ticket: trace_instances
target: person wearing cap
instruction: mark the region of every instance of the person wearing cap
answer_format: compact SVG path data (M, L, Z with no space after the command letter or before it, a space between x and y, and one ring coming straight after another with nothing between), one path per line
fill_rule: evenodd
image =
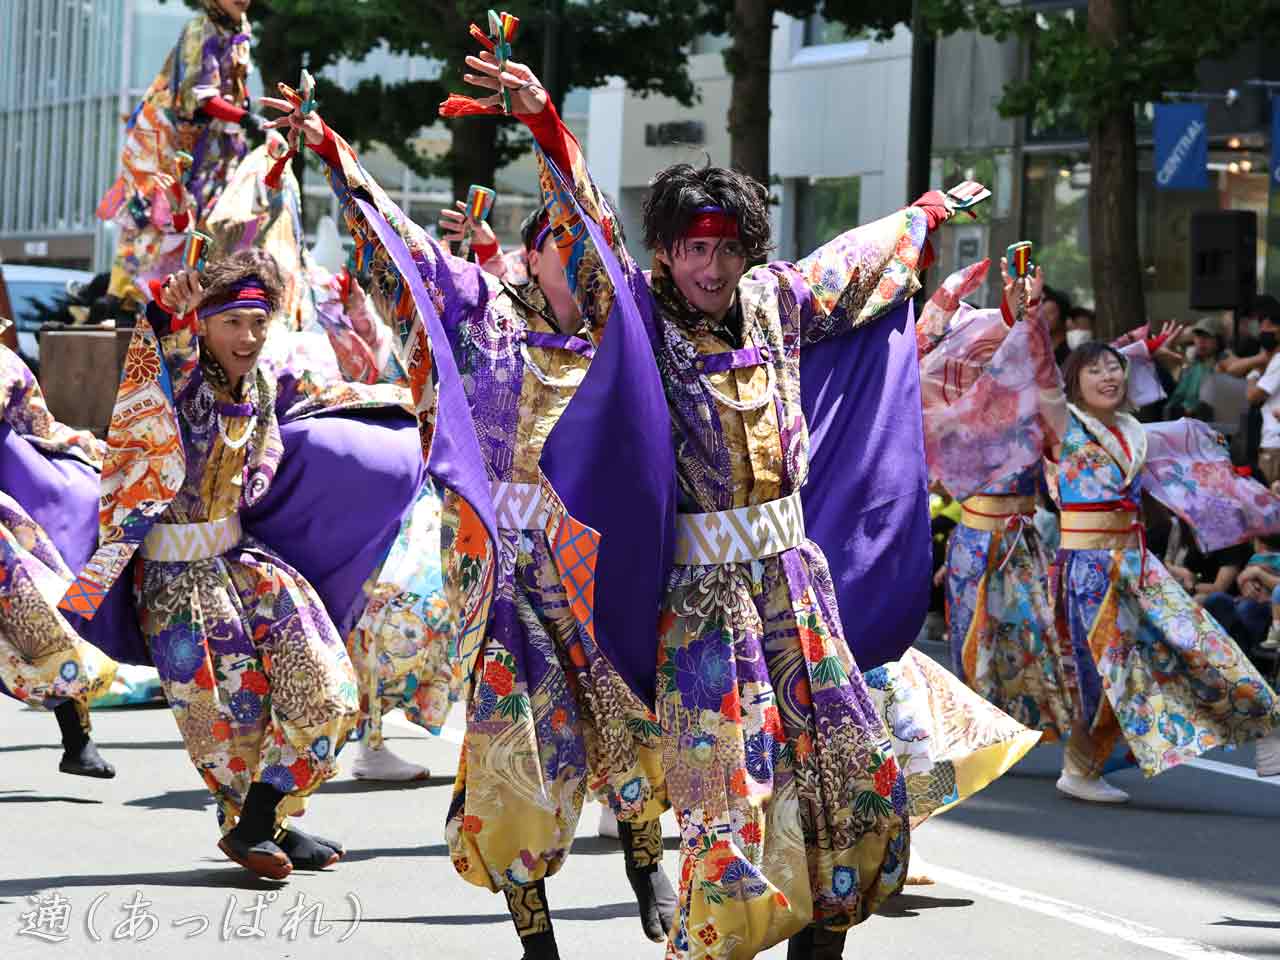
M1212 420L1212 409L1199 399L1205 375L1214 373L1225 346L1221 334L1211 328L1205 320L1192 328L1193 340L1192 359L1185 367L1166 404L1165 419L1176 419L1187 416L1208 421Z

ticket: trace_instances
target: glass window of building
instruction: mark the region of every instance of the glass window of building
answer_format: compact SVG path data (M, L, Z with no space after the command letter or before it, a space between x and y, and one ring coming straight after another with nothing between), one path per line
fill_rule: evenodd
M852 31L845 25L836 21L827 19L821 11L807 17L804 22L803 46L818 46L853 42L866 37L866 31Z
M858 225L860 188L860 178L856 177L799 180L797 185L796 198L796 251L802 258L842 233Z

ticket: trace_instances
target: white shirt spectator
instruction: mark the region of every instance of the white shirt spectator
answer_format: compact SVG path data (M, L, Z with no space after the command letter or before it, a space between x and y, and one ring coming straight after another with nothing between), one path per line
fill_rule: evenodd
M1277 415L1277 407L1280 403L1280 351L1271 358L1264 371L1256 382L1256 386L1267 394L1268 398L1261 406L1262 427L1260 446L1267 449L1280 448L1280 419Z

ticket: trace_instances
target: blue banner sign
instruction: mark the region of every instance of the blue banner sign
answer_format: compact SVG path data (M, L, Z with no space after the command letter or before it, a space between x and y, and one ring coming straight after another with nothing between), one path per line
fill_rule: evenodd
M1208 189L1209 185L1208 170L1208 142L1207 113L1205 105L1190 103L1156 104L1154 120L1155 171L1157 189L1176 190Z
M1273 190L1280 190L1280 97L1273 96L1271 100L1273 114L1271 170L1270 183Z

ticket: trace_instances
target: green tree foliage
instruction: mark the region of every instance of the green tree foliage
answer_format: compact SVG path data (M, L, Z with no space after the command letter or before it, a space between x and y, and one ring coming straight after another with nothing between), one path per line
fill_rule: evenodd
M431 157L413 147L416 132L437 122L437 106L451 92L475 92L462 82L463 57L479 50L467 31L472 21L486 28L486 4L480 0L363 0L254 0L249 12L255 34L254 58L269 92L280 79L294 86L304 64L315 74L345 58L359 60L383 43L392 52L427 57L441 64L438 77L392 82L372 77L349 92L318 78L317 97L326 120L358 147L380 141L420 176L448 176L459 193L471 182L493 183L495 171L530 147L516 120L469 118L453 122L454 146L445 157ZM617 75L635 92L666 94L689 106L695 91L686 69L687 51L697 33L696 7L686 0L507 0L500 7L521 19L514 56L539 72L559 107L569 86L594 87ZM556 63L544 63L544 52L551 50ZM549 28L555 42L546 44Z

